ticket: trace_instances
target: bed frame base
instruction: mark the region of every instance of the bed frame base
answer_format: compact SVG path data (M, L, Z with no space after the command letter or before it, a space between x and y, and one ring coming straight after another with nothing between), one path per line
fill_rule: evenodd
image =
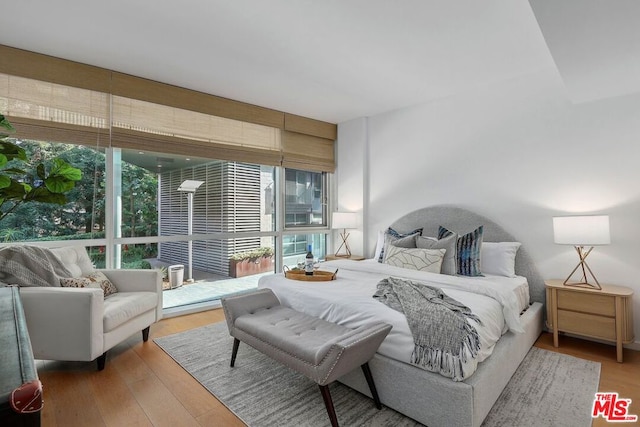
M383 404L425 425L440 426L479 427L487 415L511 377L541 333L543 325L543 304L535 303L520 317L526 332L521 334L507 333L497 343L491 356L481 363L474 374L464 382L455 382L450 379L377 354L369 363L377 388L380 399ZM352 372L338 379L344 384L370 397L369 388L359 372Z

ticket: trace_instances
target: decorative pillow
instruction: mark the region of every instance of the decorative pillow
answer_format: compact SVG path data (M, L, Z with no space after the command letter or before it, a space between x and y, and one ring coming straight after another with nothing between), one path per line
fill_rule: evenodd
M416 247L423 249L445 249L445 251L440 273L447 275L456 275L456 250L457 236L452 235L439 240L433 237L418 236L416 239Z
M396 238L390 238L387 234L387 241L388 239L387 245L391 245L402 248L416 248L416 239L418 236L418 234L412 234L406 237Z
M385 242L382 248L378 257L378 262L382 263L384 259L384 253L387 246L396 241L402 238L410 237L414 238L421 235L423 228L419 228L412 231L408 233L403 234L398 232L392 228L390 226L385 233ZM398 244L411 245L411 238L407 241L401 242ZM415 248L415 239L411 247Z
M481 271L485 274L489 274L508 277L515 277L515 260L517 252L522 243L519 242L483 242L481 249Z
M430 249L408 248L401 248L390 244L386 249L386 255L383 263L403 268L422 271L426 271L434 273L440 273L442 263L446 250L444 249Z
M95 271L80 278L61 278L60 281L61 286L65 287L88 288L93 288L102 289L105 297L118 292L117 288L113 284L101 271Z
M467 276L482 276L482 271L480 265L481 249L483 237L483 226L479 226L476 230L461 236L439 225L438 240L453 235L457 236L456 249L456 270L457 274Z

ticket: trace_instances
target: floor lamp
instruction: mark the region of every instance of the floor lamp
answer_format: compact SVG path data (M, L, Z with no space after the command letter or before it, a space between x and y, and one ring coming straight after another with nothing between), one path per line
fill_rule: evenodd
M609 216L605 215L596 215L592 216L577 216L553 217L554 243L559 244L566 244L574 246L579 256L579 262L566 279L563 284L567 286L578 286L591 287L597 289L602 289L599 283L586 261L586 259L596 245L606 245L610 244ZM571 283L570 279L578 270L582 275L580 281ZM589 283L589 274L595 283ZM585 251L585 247L589 247L589 249Z
M346 232L346 229L353 229L357 228L357 214L350 212L333 212L332 217L332 229L342 229L342 233L340 235L342 242L335 253L335 257L351 257L351 252L347 240L350 234ZM344 247L345 251L345 254L340 254L340 250Z
M177 191L186 193L188 201L188 236L192 235L193 231L193 200L195 192L205 181L190 180L186 180L179 186ZM192 271L192 241L190 238L188 241L188 275L187 282L194 282Z

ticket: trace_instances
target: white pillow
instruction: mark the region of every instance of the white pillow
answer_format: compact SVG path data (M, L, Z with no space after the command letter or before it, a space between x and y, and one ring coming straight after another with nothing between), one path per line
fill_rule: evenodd
M377 261L379 260L380 256L381 253L384 247L385 241L385 231L381 229L378 233L376 247L373 259Z
M436 273L440 273L442 263L446 250L444 249L430 249L408 248L404 248L388 245L385 249L384 263L395 266L414 270L425 271Z
M515 270L515 260L517 252L522 243L518 242L488 242L484 241L481 246L480 267L483 274L487 274L508 277L516 277Z

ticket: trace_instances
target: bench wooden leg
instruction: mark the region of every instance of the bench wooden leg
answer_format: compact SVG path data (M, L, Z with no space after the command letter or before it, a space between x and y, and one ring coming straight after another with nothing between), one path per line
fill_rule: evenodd
M361 367L363 372L371 392L375 405L377 409L382 409L381 403L373 379L368 363L361 365Z
M328 385L319 385L320 390L326 407L326 409L330 419L332 427L338 427L338 423L337 418L333 404Z
M232 355L231 360L230 367L234 367L235 361L237 354L240 342L240 340L236 338L234 338L233 348L232 351Z

